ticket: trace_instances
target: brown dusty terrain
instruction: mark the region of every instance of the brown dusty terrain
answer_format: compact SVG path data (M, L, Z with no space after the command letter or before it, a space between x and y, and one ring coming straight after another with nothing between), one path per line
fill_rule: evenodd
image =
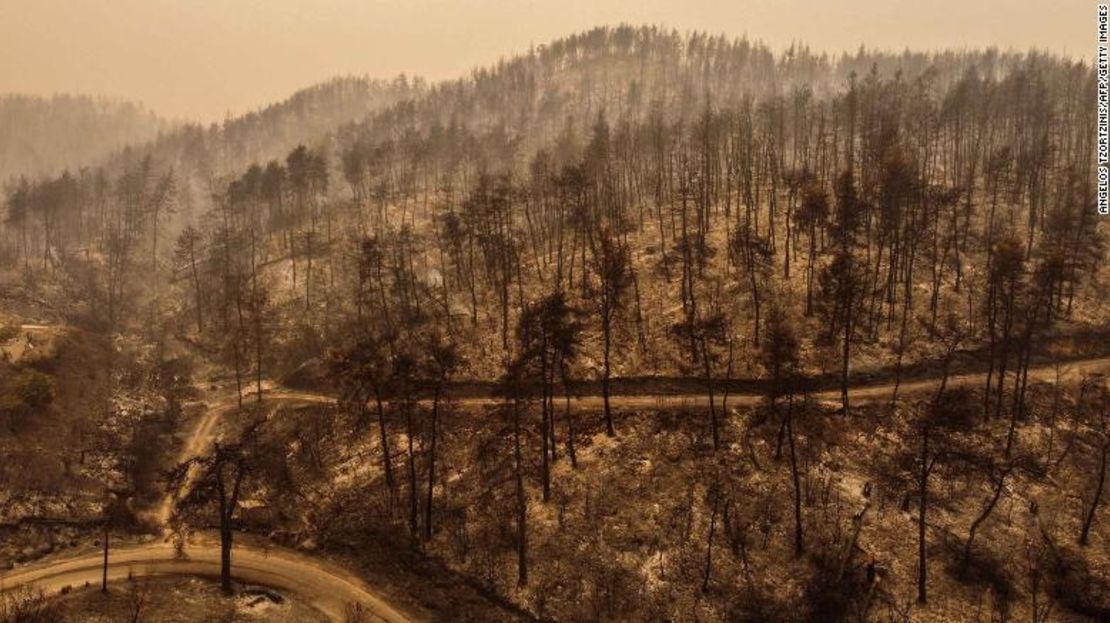
M374 593L354 575L328 563L284 550L269 550L237 545L235 549L233 572L237 580L292 592L337 621L341 619L349 603L365 604L380 620L393 621L409 620ZM202 541L188 547L186 559L180 559L171 545L160 543L112 551L109 564L109 579L151 575L216 576L219 569L219 543ZM100 581L102 559L98 553L19 569L0 576L0 583L7 591L24 586L40 588L50 593L69 587ZM179 458L185 460L200 455L219 435L221 418L234 410L235 401L229 398L209 406L186 440ZM706 405L709 397L704 394L681 394L677 395L620 395L610 398L614 407L624 410L647 410L693 408ZM267 388L267 402L294 403L331 403L333 398L325 394ZM1110 370L1110 357L1071 362L1061 369L1065 378ZM849 395L854 402L889 401L894 384L852 387ZM179 496L167 496L148 516L157 525L165 525ZM904 396L926 393L935 389L939 381L935 379L902 383L899 393ZM456 407L476 410L497 404L503 399L495 397L469 397L456 400ZM573 410L596 411L602 404L601 396L577 396L570 400ZM983 382L984 374L970 374L949 378L949 386L969 386ZM753 405L764 398L757 394L731 394L726 399L733 405ZM1031 380L1055 380L1057 371L1052 365L1029 370ZM839 401L839 391L823 391L813 397L823 401ZM724 397L716 396L717 405Z

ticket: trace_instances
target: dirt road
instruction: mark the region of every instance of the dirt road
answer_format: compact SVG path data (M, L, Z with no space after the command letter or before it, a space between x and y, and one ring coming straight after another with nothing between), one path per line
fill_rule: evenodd
M201 456L211 448L218 435L218 425L222 416L232 411L238 403L229 401L207 409L186 439L177 460L179 464ZM184 486L175 492L167 492L156 507L145 513L140 513L140 517L155 527L163 530L167 528L177 502L188 492L198 474L195 467L187 474Z
M366 584L353 574L335 565L279 548L262 549L236 543L233 552L232 574L237 582L265 586L294 595L303 602L316 608L335 621L346 621L348 607L357 604L368 620L400 623L410 620L373 593ZM189 542L185 559L178 558L172 544L164 542L141 546L122 547L109 551L108 582L148 576L196 576L218 578L220 573L220 550L218 540L206 538ZM103 560L100 552L73 558L29 566L0 575L0 592L23 587L42 590L48 594L57 594L66 587L76 589L87 585L100 586ZM221 419L236 409L238 402L235 397L227 397L210 404L189 432L176 459L179 463L198 457L209 451L219 436ZM166 494L157 505L140 515L154 527L166 530L175 506L195 479L196 473L191 472L180 491ZM320 396L286 396L279 392L267 397L268 402L331 400Z
M321 611L332 620L344 621L350 604L360 604L370 620L399 623L410 620L378 597L356 576L333 565L282 549L257 549L236 544L233 557L234 576L239 582L269 587L292 595ZM109 582L148 576L197 576L218 578L220 570L220 552L218 542L208 540L191 545L186 551L187 558L177 559L173 545L163 543L114 549L109 555ZM0 576L0 592L24 586L42 590L47 594L57 594L67 587L77 589L86 586L99 587L102 573L102 559L99 553L19 569Z
M645 393L641 394L611 394L610 403L613 408L630 409L681 408L707 406L709 398L706 393L658 394ZM1071 361L1060 365L1061 378L1066 380L1079 378L1083 374L1110 373L1110 357ZM890 400L894 389L893 382L871 385L865 384L849 387L849 399L853 404ZM274 389L266 394L268 400L314 403L334 403L334 397L326 394L294 390ZM903 381L898 388L898 398L917 398L934 390L939 386L940 378ZM451 404L463 408L478 408L494 406L504 402L503 398L496 396L452 398ZM602 409L604 399L599 395L572 395L570 401L571 409L577 411ZM985 382L985 372L949 376L948 387L979 386ZM733 392L728 394L728 404L733 405L754 405L766 398L763 393ZM1054 381L1056 377L1056 366L1042 366L1029 369L1029 382ZM810 394L815 400L840 401L840 389L829 389ZM720 405L723 394L719 389L714 396L715 404ZM557 408L562 406L564 398L556 395ZM1012 382L1012 371L1007 377L1007 383Z

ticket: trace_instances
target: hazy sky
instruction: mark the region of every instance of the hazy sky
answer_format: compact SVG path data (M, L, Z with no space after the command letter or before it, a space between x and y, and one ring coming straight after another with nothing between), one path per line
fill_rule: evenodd
M0 92L36 93L79 92L138 100L165 116L209 121L248 110L285 97L296 89L341 73L390 77L402 71L435 80L460 76L476 65L487 64L540 43L597 25L622 23L667 25L683 31L695 29L762 40L778 49L796 40L825 51L855 50L860 44L887 49L953 47L1039 48L1089 58L1094 46L1095 1L1083 0L366 0L0 0Z

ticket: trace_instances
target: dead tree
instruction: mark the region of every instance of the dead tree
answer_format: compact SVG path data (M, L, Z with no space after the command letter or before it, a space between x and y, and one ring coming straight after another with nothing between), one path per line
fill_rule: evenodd
M181 496L177 512L198 512L214 504L219 529L221 558L220 581L222 591L229 595L233 592L232 579L232 556L234 519L239 507L245 481L252 471L254 443L257 439L258 423L253 423L243 434L237 442L225 444L217 442L210 454L183 462L171 470L168 480L170 490Z

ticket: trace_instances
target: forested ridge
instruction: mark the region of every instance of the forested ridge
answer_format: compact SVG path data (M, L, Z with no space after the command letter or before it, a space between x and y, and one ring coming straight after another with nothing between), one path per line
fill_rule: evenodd
M23 176L31 177L56 174L67 168L73 169L95 163L109 154L128 145L149 140L172 125L134 103L82 96L58 95L49 98L14 94L0 95L0 181L4 182Z
M166 329L230 372L241 409L263 408L270 381L332 393L337 409L302 410L244 429L285 463L255 457L248 487L275 509L276 523L334 548L401 535L421 553L528 616L566 620L915 620L923 612L951 621L973 608L996 619L1098 620L1110 611L1104 514L1110 390L1103 375L1069 375L1068 361L1106 356L1106 226L1095 210L1093 174L1096 75L1090 64L1047 54L986 51L817 54L798 44L780 53L747 40L624 25L570 36L448 82L336 80L218 128L185 127L75 173L22 179L8 188L0 261L30 289L53 283L67 296L60 318L97 331L154 335ZM641 387L681 377L709 399L695 409L621 409L612 387L634 377ZM469 382L500 402L477 415L454 405L447 388ZM890 386L890 394L855 402L852 387L871 373ZM212 473L253 454L244 443L210 456ZM571 409L572 394L588 387L602 398L597 413ZM759 381L757 407L728 402L743 381ZM814 399L815 381L837 390L836 400ZM910 373L936 386L901 391ZM218 508L221 528L230 526L235 502ZM278 496L283 487L302 493L298 508ZM949 385L957 370L982 375ZM1054 382L1037 374L1055 365Z

